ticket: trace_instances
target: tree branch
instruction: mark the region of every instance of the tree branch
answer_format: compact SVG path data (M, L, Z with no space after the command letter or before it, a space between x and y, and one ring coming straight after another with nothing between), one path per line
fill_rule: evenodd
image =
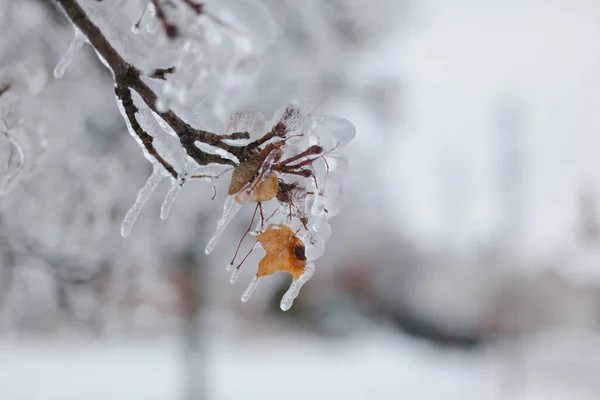
M175 113L171 110L160 112L156 109L157 95L142 79L140 71L134 66L130 64L120 55L90 18L76 0L56 0L61 6L72 23L86 36L88 40L112 71L114 76L117 96L124 104L128 120L150 154L165 167L170 174L176 177L177 173L170 164L157 153L152 144L151 135L144 131L135 118L136 108L131 100L130 89L138 93L146 105L169 125L179 137L182 145L186 152L200 165L205 165L213 163L236 165L234 161L217 155L204 152L196 146L194 142L201 142L224 150L236 157L240 162L250 157L252 149L230 145L224 142L222 137L214 133L194 128L184 121ZM164 73L170 72L167 68Z
M148 134L139 124L135 116L138 110L135 105L132 98L131 93L129 88L118 85L115 88L115 93L117 97L121 102L127 117L132 128L142 142L148 153L152 156L175 178L177 178L178 174L169 162L168 162L158 153L153 145L153 137Z

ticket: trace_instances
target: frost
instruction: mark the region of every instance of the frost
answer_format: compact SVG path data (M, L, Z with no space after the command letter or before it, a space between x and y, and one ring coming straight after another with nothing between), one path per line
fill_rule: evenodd
M127 213L121 225L121 233L122 237L128 237L138 217L141 210L158 186L164 177L163 173L159 167L155 166L150 176L143 187L139 190L134 204L132 207Z
M54 74L55 78L63 78L66 69L73 59L76 53L82 48L86 41L85 35L81 31L75 27L74 30L74 37L62 59L58 63L54 70Z
M235 201L235 196L228 196L224 203L223 212L222 216L218 222L216 230L205 249L205 253L208 254L212 253L216 245L222 234L228 225L242 207L239 203Z
M280 307L282 311L286 311L290 309L295 299L298 295L302 287L307 281L311 279L314 274L315 270L314 264L310 263L306 265L305 272L296 280L293 281L288 290L284 295L281 300Z

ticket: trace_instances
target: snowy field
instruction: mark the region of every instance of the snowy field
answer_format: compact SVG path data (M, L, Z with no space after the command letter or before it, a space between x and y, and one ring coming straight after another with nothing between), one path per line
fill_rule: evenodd
M600 398L598 339L570 339L559 343L536 340L537 346L529 346L523 363L508 358L506 350L464 353L453 350L441 350L424 343L393 335L376 334L350 340L330 342L303 337L296 338L235 341L231 340L210 340L207 365L208 373L203 379L208 386L209 399L267 399L284 398L288 400L319 399L392 399L449 400L484 399L571 400ZM81 400L182 399L184 383L181 348L176 340L139 339L118 342L54 341L3 341L0 347L0 400Z

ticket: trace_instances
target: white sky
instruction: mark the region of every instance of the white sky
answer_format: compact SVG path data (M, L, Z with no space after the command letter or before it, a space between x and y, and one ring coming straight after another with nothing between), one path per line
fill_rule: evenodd
M523 107L525 213L523 242L529 251L538 252L572 240L576 223L579 189L584 186L600 190L600 3L592 1L456 1L428 0L414 5L408 27L366 59L361 66L361 74L399 76L405 87L405 118L398 131L396 155L386 169L401 186L399 194L389 196L405 229L423 240L440 240L446 235L448 222L463 221L463 226L452 235L455 245L468 245L491 238L499 220L496 175L497 111L501 101L508 97L516 99ZM452 202L442 201L440 180L453 186L456 197ZM458 175L440 176L441 166L449 166L459 171ZM454 210L448 218L446 210Z

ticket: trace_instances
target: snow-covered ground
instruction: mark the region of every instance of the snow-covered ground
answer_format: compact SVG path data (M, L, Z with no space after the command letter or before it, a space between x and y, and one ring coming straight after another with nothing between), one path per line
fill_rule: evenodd
M378 333L343 341L326 341L304 337L269 338L240 340L212 339L207 341L207 374L196 378L207 385L208 399L268 399L283 398L287 400L324 399L386 399L453 400L482 399L563 400L596 399L600 397L600 382L596 373L600 366L597 338L554 341L536 339L535 346L526 346L527 351L510 352L503 348L470 353L435 348L423 342L411 340L399 336ZM0 400L129 400L133 399L156 400L184 398L184 376L182 352L179 341L172 339L145 339L103 342L36 341L32 340L4 341L0 344ZM525 355L521 358L512 358L512 353Z

